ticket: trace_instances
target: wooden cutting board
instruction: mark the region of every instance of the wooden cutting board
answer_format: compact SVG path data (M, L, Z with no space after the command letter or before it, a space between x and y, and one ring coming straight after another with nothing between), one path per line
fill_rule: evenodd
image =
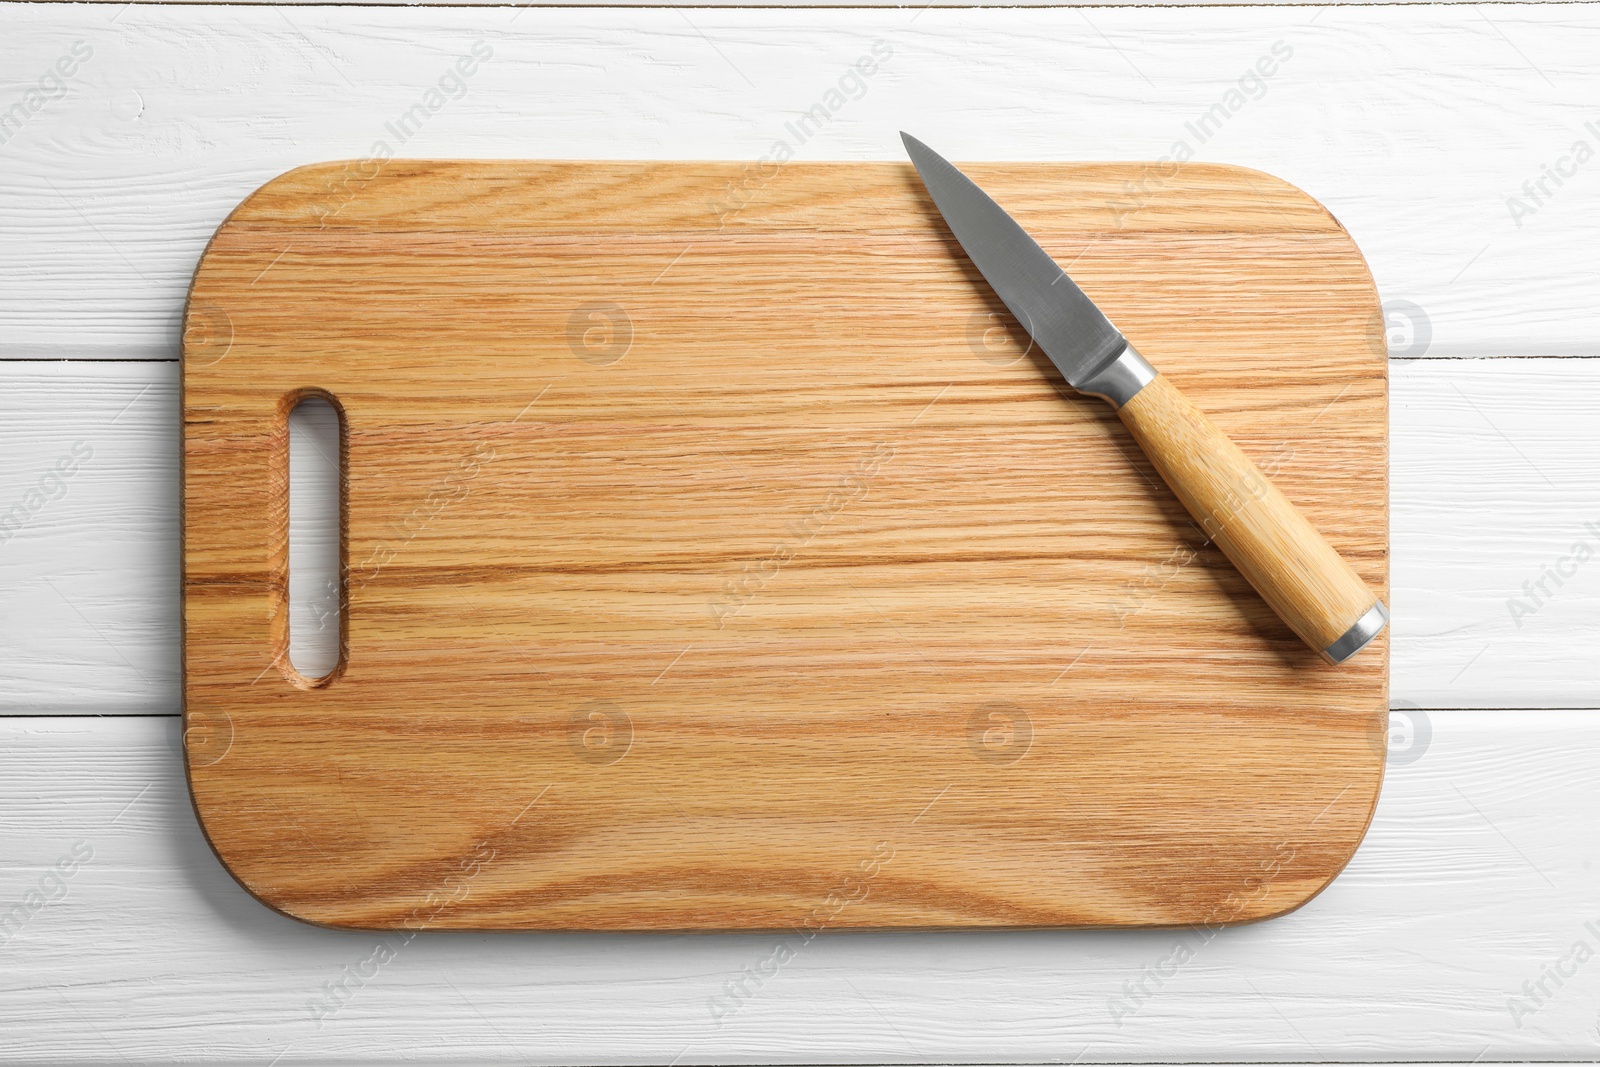
M908 164L397 162L312 165L269 182L223 223L197 269L187 312L183 367L185 715L190 786L206 833L224 864L263 903L314 923L373 928L685 929L1217 924L1269 917L1301 905L1343 868L1364 833L1379 791L1385 748L1387 635L1343 668L1322 665L1203 538L1105 404L1070 392L960 253ZM1215 165L978 164L969 172L1027 227L1138 346L1268 472L1387 600L1386 369L1382 316L1364 259L1340 224L1307 194L1263 173ZM342 410L346 587L344 662L321 684L297 676L287 658L286 416L299 397L326 394Z

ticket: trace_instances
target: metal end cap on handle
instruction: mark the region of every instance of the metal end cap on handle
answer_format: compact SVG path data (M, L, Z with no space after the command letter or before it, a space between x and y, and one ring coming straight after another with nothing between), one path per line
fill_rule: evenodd
M1366 647L1383 629L1390 619L1389 612L1382 602L1378 601L1343 635L1322 651L1321 655L1326 662L1336 665L1345 662Z

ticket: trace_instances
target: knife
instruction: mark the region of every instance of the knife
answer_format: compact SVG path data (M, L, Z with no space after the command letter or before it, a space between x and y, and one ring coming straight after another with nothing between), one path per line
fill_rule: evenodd
M1250 459L1170 382L1148 363L1085 294L1008 213L948 161L903 131L903 143L935 205L973 264L1076 391L1108 400L1179 500L1263 598L1309 647L1331 664L1343 663L1363 648L1387 625L1389 613L1377 595Z

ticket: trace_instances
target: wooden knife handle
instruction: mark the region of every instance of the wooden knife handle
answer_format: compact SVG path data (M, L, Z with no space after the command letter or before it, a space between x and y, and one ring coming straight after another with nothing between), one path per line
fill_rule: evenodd
M1205 531L1282 619L1314 650L1333 663L1343 662L1367 644L1385 625L1389 615L1377 595L1302 514L1232 442L1164 376L1157 374L1118 408L1119 415L1172 490Z

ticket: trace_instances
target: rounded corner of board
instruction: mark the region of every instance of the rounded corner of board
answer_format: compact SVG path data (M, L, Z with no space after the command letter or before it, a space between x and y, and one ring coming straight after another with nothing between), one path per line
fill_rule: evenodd
M1375 780L1365 816L1359 828L1342 840L1344 847L1341 854L1330 858L1330 862L1322 869L1302 876L1296 883L1296 890L1291 894L1276 895L1259 901L1257 907L1246 907L1226 925L1250 925L1283 918L1307 906L1338 880L1347 868L1369 833L1384 775L1386 763L1381 757L1376 764Z
M1274 191L1287 193L1326 212L1327 208L1317 197L1294 183L1276 174L1253 167L1236 164L1204 161L1194 161L1183 164L1186 169L1209 171L1217 175L1240 181L1249 186L1259 189L1264 184L1272 186Z
M1351 843L1348 852L1318 881L1307 880L1304 887L1291 896L1276 897L1262 902L1260 907L1253 910L1248 908L1228 922L1220 925L1237 926L1248 926L1284 918L1307 906L1333 884L1345 870L1367 833L1367 826L1363 828Z
M1259 194L1271 193L1299 201L1302 206L1312 209L1326 219L1332 229L1345 236L1359 255L1359 250L1346 227L1318 197L1293 182L1274 173L1243 165L1197 161L1181 164L1186 169L1192 171L1208 171L1220 177L1224 177Z
M300 902L282 897L269 885L251 876L248 862L230 853L229 840L225 833L220 835L207 823L207 807L196 792L192 797L195 814L206 842L218 863L227 874L245 893L262 906L296 922L319 928L341 930L373 929L344 921L315 907L305 907Z
M291 190L297 191L306 186L325 181L328 176L336 174L343 176L350 173L353 168L361 169L374 166L374 159L350 159L328 160L302 164L290 168L265 181L241 201L234 213L236 215L255 201L267 195ZM377 166L381 168L382 163L377 161Z
M1386 334L1387 325L1383 303L1364 253L1349 230L1327 205L1311 192L1278 175L1252 167L1232 163L1186 163L1189 168L1203 168L1236 181L1258 193L1269 191L1300 202L1301 206L1312 211L1325 220L1330 232L1343 239L1347 251L1365 282L1362 303L1366 305L1364 316L1370 325L1367 348L1374 361L1386 366L1388 356ZM1270 190L1263 190L1264 185L1271 186Z
M363 159L352 158L305 163L290 168L268 179L240 200L218 226L216 234L222 234L234 225L247 222L284 221L284 207L298 208L323 221L330 217L351 195L341 195L341 191L364 186L379 175L387 161L375 158ZM319 211L316 206L319 197L330 200L333 208ZM202 266L216 239L215 235L199 260Z

